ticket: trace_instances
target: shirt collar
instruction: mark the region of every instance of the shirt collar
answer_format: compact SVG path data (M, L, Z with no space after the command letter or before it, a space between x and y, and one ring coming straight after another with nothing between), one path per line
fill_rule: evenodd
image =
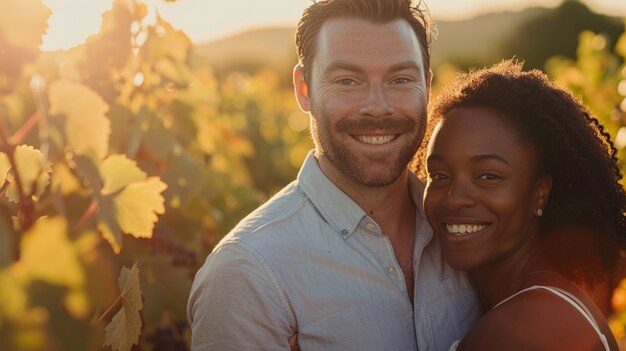
M322 171L313 155L313 151L310 151L297 177L299 185L324 219L328 223L332 226L345 238L352 234L366 214L353 200L333 183ZM413 199L419 209L418 217L422 217L422 198L424 187L423 183L411 172L409 175L409 188Z

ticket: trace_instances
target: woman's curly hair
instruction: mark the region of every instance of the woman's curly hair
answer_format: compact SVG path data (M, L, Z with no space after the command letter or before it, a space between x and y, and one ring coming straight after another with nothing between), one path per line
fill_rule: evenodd
M608 133L597 119L592 117L588 109L571 94L555 85L545 74L538 70L522 71L522 64L512 60L506 60L489 68L459 75L453 83L447 86L432 104L430 109L426 140L430 138L435 125L453 108L464 106L483 106L491 108L512 122L522 138L536 145L540 155L540 169L552 176L553 182L549 200L541 218L542 233L546 240L548 253L562 273L571 279L585 283L592 284L602 279L597 273L613 271L626 244L626 195L620 181L622 177L618 164L617 153ZM414 164L423 177L425 168L424 159L425 151L422 147Z

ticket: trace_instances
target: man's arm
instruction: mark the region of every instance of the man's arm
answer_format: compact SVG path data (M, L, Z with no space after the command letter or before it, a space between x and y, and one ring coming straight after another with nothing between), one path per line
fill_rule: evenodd
M208 257L207 261L197 274L192 287L188 307L188 315L192 328L192 350L290 350L289 339L295 332L295 318L275 277L261 257L240 244L226 244Z

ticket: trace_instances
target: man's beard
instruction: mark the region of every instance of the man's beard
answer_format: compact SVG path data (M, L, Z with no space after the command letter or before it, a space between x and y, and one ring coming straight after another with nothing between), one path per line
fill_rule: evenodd
M381 187L389 185L398 180L415 154L422 140L424 134L425 118L426 112L423 113L422 122L417 125L413 120L405 118L376 118L366 117L351 119L345 119L338 122L334 131L329 122L329 112L323 109L313 108L311 112L313 116L311 120L311 133L318 154L323 156L340 172L357 184L370 187ZM391 153L369 153L351 149L341 137L352 138L351 136L374 131L382 131L386 134L403 134L403 138L408 134L412 135L411 142L405 142L400 149ZM355 141L351 141L352 147Z

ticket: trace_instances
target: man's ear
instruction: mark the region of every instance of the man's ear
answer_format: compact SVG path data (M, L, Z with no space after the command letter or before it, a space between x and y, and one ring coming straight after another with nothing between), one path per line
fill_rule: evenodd
M309 95L309 89L308 85L305 80L303 67L301 64L297 64L294 68L293 73L293 82L296 98L301 109L303 111L306 113L310 112L311 108L310 100Z
M432 84L433 74L432 70L429 69L429 70L426 76L426 80L427 98L427 103L430 99L430 93Z

